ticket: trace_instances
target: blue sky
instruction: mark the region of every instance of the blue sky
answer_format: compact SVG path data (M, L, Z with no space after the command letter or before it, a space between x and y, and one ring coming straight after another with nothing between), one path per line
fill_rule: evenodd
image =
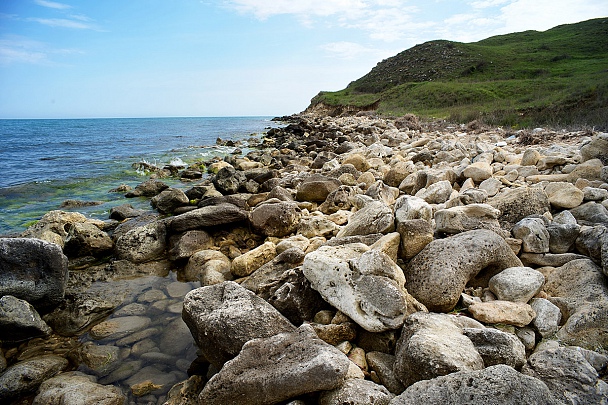
M340 90L372 69L379 61L422 42L438 39L472 42L494 35L533 29L545 30L557 25L608 16L608 0L491 0L465 1L431 0L201 0L112 0L94 1L0 0L0 118L41 118L284 115L302 111L320 90Z

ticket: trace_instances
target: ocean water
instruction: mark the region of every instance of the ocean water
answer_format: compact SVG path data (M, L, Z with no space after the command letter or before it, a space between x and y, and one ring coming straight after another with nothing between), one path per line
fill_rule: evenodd
M149 207L149 199L125 199L123 194L107 192L121 184L135 186L149 177L132 168L133 163L145 161L161 166L180 160L189 163L232 152L231 148L215 146L216 138L240 140L259 135L276 123L270 121L271 117L190 117L186 118L72 119L0 120L0 235L20 232L50 210L59 209L64 200L102 201L101 205L72 209L94 218L105 219L111 207L128 202L135 206ZM163 179L174 186L185 188L190 186L177 180Z

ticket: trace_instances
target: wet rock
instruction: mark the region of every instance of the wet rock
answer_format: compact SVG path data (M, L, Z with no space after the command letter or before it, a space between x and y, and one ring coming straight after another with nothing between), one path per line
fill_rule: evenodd
M543 274L529 267L513 267L505 269L490 279L489 283L489 287L499 300L502 300L526 303L540 291L545 281Z
M80 372L75 371L61 374L45 381L41 385L36 396L31 405L69 405L92 404L115 405L121 405L127 400L118 387L98 385L94 376L87 375Z
M405 279L401 270L385 253L369 249L364 244L350 244L341 246L324 246L306 255L302 268L304 274L314 289L318 291L325 300L347 315L367 331L379 332L400 327L408 314L416 310L416 304L404 287Z
M292 202L268 202L258 206L251 212L250 221L253 228L258 232L264 235L268 236L283 237L296 231L301 215L301 211L297 204Z
M100 323L93 327L89 332L92 338L98 340L116 340L144 329L150 325L151 319L147 317L139 316L126 316L124 317L117 317Z
M7 342L17 342L30 339L34 337L46 337L52 332L51 328L40 318L40 316L33 306L26 301L14 297L10 295L0 296L0 341Z
M169 223L169 228L174 232L184 232L189 230L235 223L245 221L248 217L248 213L235 205L228 203L219 203L221 204L207 206L190 211L173 217Z
M87 373L102 376L107 375L114 370L121 364L122 359L120 355L120 347L113 345L98 345L91 342L87 342L79 349L79 357L83 364L83 368Z
M244 277L249 275L254 272L263 265L273 259L276 255L276 250L275 245L271 242L267 242L239 256L232 261L231 270L232 274L238 277Z
M406 388L418 381L432 379L439 376L459 371L481 370L484 366L483 359L477 351L470 339L464 335L462 329L452 322L446 315L430 313L418 312L411 315L406 319L401 336L396 346L394 372Z
M165 223L161 221L157 221L144 226L132 229L120 237L116 242L115 250L119 259L126 260L135 263L140 263L152 260L158 258L164 253L167 246L167 229Z
M315 174L310 176L297 186L296 200L301 201L323 202L331 192L337 189L341 186L341 182L337 179Z
M501 193L488 201L489 204L501 211L501 215L498 220L505 229L510 229L512 225L531 215L541 215L550 210L550 204L547 196L543 189L538 187L522 188L509 189L503 193Z
M515 238L522 240L522 248L524 252L537 253L545 253L549 252L549 234L545 226L544 220L539 218L524 218L516 224L511 231Z
M436 231L450 234L454 234L476 229L489 229L500 233L500 225L497 219L500 215L500 211L487 204L469 204L471 205L460 206L439 210L435 213L434 217L436 225Z
M181 235L172 236L169 241L168 259L174 261L181 260L189 258L195 253L199 251L208 249L212 247L214 242L212 236L204 230L190 230Z
M102 256L109 253L114 246L113 241L107 233L101 230L95 225L89 222L75 223L68 229L68 236L65 241L64 251L67 255L72 257L85 256Z
M125 195L126 198L143 197L151 197L155 196L160 193L164 190L168 188L169 186L161 181L153 179L150 179L136 186L134 190L127 192Z
M156 208L160 213L172 213L178 208L189 204L189 199L183 191L179 189L173 188L167 188L157 195L151 199L151 203L152 207Z
M394 396L383 386L368 380L356 379L348 379L339 387L333 390L323 392L320 396L318 401L319 405L340 405L344 404L357 405L366 405L370 404L377 405L388 405L390 401Z
M10 400L15 400L26 396L35 393L42 382L51 378L67 368L68 364L68 359L54 355L44 355L19 362L9 367L5 372L0 375L0 401L9 403Z
M537 378L545 383L551 391L554 397L565 403L580 404L602 404L608 402L608 384L600 379L597 372L578 350L563 347L553 348L532 354L522 372L527 375Z
M114 219L119 221L123 221L126 219L136 217L143 214L145 211L138 209L133 208L132 204L124 204L111 208L109 216L110 219Z
M379 201L369 201L359 210L352 215L347 225L338 232L336 236L341 237L357 235L367 235L375 233L387 233L391 232L395 229L394 224L394 219L392 210L386 205Z
M584 194L582 191L569 182L551 182L545 187L545 191L552 206L558 208L569 209L577 207L583 202Z
M187 294L184 301L184 307L182 315L200 349L208 360L219 368L224 363L238 354L245 343L251 339L271 336L283 332L294 331L294 326L273 307L262 299L256 296L250 291L233 282L228 281L215 285L196 289Z
M37 239L27 238L0 238L0 296L10 295L28 302L39 310L49 310L61 303L64 297L68 274L68 260L58 245Z
M462 371L425 381L421 381L407 388L405 392L393 399L390 404L395 405L456 404L473 403L478 404L485 403L489 404L494 403L500 398L500 404L510 405L529 404L557 405L561 403L553 397L550 391L543 382L535 378L521 374L511 367L504 365L498 365L475 371Z
M135 396L143 396L151 393L155 395L167 393L170 389L177 381L177 376L173 373L168 373L160 369L153 366L146 366L127 379L124 383L129 387Z
M543 337L551 337L559 328L562 316L560 309L555 305L546 299L542 298L535 298L531 300L530 305L537 315L533 321L534 326Z
M437 239L430 243L403 268L407 282L406 287L411 295L432 311L450 311L456 305L465 286L476 277L479 279L488 278L509 267L521 266L521 263L502 237L489 230L472 230L444 239Z
M220 193L225 194L235 194L239 189L242 186L246 183L247 179L245 175L242 171L237 171L233 166L227 165L218 170L217 174L213 177L213 183L215 187Z
M496 300L487 302L476 302L469 306L468 310L476 320L489 324L499 324L499 323L521 327L525 326L531 323L536 314L530 305L520 302L516 302Z
M463 332L471 341L483 359L485 367L501 364L505 364L518 370L525 364L526 360L525 348L523 344L514 334L503 332L497 329L489 328L480 329L474 328L464 328Z
M350 362L345 355L335 348L318 339L309 325L303 325L298 329L289 333L283 333L270 337L251 340L244 345L239 355L223 367L207 384L199 396L199 402L210 405L242 402L245 397L248 404L274 404L307 393L337 388L344 382Z

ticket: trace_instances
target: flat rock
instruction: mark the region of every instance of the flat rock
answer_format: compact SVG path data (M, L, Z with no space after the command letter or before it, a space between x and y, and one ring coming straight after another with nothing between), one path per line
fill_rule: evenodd
M406 319L401 336L396 346L394 371L397 378L407 387L421 380L426 380L459 371L481 370L484 366L482 358L469 338L464 335L462 329L453 322L448 316L441 314L418 312L411 315Z
M474 318L481 322L489 324L498 324L500 323L522 327L530 324L536 315L531 306L525 303L496 300L498 301L478 302L474 303L467 308Z
M563 253L559 254L545 253L521 253L520 258L523 264L527 266L543 267L547 266L554 267L558 267L562 266L567 263L574 260L586 259L586 256L574 253Z
M31 394L35 393L42 382L56 375L68 367L69 362L65 358L54 355L44 355L19 362L9 367L5 372L0 375L0 402L7 403L11 400L16 400Z
M295 331L277 334L271 337L254 339L245 343L237 357L226 363L218 373L209 380L199 397L200 403L209 404L245 403L253 405L262 404L273 404L311 392L330 390L337 388L344 382L350 363L347 357L337 349L317 338L310 325L303 325Z
M98 340L116 340L144 329L150 325L151 319L147 317L139 316L126 316L124 317L117 317L100 323L94 326L89 332L92 338Z
M77 371L60 374L43 382L40 387L37 394L31 405L53 405L57 404L68 405L97 404L102 405L122 405L127 400L118 387L101 385L96 383L95 377Z
M410 294L432 311L446 312L452 310L458 301L465 286L474 278L490 277L506 268L521 266L520 261L502 237L489 230L473 230L443 239L437 239L430 243L403 268L407 282L406 288ZM483 269L485 274L480 274Z
M511 367L504 365L495 365L482 370L470 371L462 371L428 380L418 382L407 388L405 392L393 399L389 405L464 404L489 404L514 405L526 404L545 405L557 405L563 403L553 397L546 384L538 379L521 374Z
M248 218L248 212L234 205L227 203L222 203L217 205L211 205L196 209L173 217L169 224L169 228L174 232L183 232L189 230L228 224L244 221Z
M10 295L28 302L40 310L49 310L61 303L64 297L68 276L68 260L58 245L38 239L28 238L0 238L0 296Z
M489 287L499 300L502 300L526 303L540 291L545 281L543 274L529 267L513 267L505 269L490 279L489 283Z
M436 211L434 217L436 226L435 227L437 232L452 234L464 232L477 229L487 229L500 231L500 225L497 218L500 216L500 211L487 204L471 204L469 205L453 207Z
M0 297L0 341L7 342L17 342L30 339L36 337L48 337L52 331L50 327L41 319L38 313L31 304L25 301L9 295Z
M279 333L292 331L296 328L271 305L250 291L231 281L227 281L220 284L195 289L186 295L182 317L188 326L198 346L208 360L219 368L227 361L237 355L245 343L254 338L270 337Z

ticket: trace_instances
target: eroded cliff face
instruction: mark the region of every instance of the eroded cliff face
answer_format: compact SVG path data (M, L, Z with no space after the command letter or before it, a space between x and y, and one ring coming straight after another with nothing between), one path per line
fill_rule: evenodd
M364 106L341 105L335 106L329 105L323 102L315 102L313 98L313 100L303 113L304 114L311 114L321 116L326 116L335 117L344 114L354 115L360 112L374 111L379 107L380 100L368 105Z

